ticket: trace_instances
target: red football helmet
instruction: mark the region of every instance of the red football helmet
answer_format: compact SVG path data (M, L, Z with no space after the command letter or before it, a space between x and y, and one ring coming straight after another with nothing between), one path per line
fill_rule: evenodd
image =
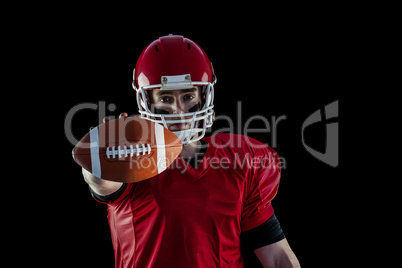
M139 112L144 119L159 123L167 128L167 124L184 123L191 123L191 128L186 130L174 132L185 144L200 140L205 134L206 128L211 127L213 120L213 100L214 96L213 87L216 82L213 67L206 54L196 43L189 39L182 36L172 35L168 35L159 38L146 47L140 56L135 67L133 77L133 87L137 93L137 101ZM148 106L146 91L157 88L163 90L179 90L188 88L192 88L199 85L206 97L203 105L199 111L188 113L180 114L181 119L177 120L178 114L158 114L151 112ZM199 133L197 138L195 133Z

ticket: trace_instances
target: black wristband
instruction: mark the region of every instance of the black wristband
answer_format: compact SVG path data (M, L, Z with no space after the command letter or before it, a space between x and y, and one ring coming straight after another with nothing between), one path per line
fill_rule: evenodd
M242 252L245 267L262 267L257 257L254 252L255 249L272 244L281 240L285 238L285 236L278 220L274 213L268 220L259 226L250 230L246 231L241 234Z
M115 192L109 195L104 196L96 194L93 190L89 187L90 192L93 198L99 201L106 203L112 202L118 199L125 190L127 187L127 183L123 183L121 187Z

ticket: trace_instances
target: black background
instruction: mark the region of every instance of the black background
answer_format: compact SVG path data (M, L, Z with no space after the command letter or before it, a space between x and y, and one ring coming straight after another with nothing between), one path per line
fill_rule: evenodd
M346 113L349 101L348 96L354 85L349 80L354 71L354 31L345 31L338 21L319 23L307 20L289 22L285 19L274 21L262 18L253 22L235 19L199 25L191 24L188 19L174 26L167 26L162 23L151 26L139 18L106 20L102 17L87 19L83 15L66 20L57 35L48 46L53 48L54 58L49 64L57 70L59 87L63 92L53 94L61 118L53 126L65 134L57 141L63 145L62 161L56 160L61 169L52 174L55 185L50 197L59 208L45 224L53 242L55 255L59 261L93 267L113 267L114 259L107 217L106 205L99 204L92 199L81 174L81 169L73 160L70 153L74 146L68 141L64 124L68 113L74 106L82 103L105 104L107 115L116 116L123 112L133 115L137 113L135 93L131 86L133 68L142 50L157 37L171 33L184 35L197 43L205 50L213 64L218 81L215 87L215 115L225 114L235 120L235 133L242 134L238 132L237 115L237 101L242 103L242 125L253 115L263 115L272 124L271 117L287 116L277 126L277 140L274 148L285 161L278 194L273 201L274 209L289 242L303 267L324 267L321 263L332 260L328 267L347 259L345 249L340 250L336 247L344 238L344 205L343 201L349 179L346 174L347 160L344 148L346 125ZM339 99L339 167L333 168L310 155L303 146L301 137L302 123L315 111ZM99 125L100 110L87 110L76 113L71 122L71 131L78 140L89 131L89 127ZM306 143L321 152L325 152L325 123L320 123L305 129ZM248 135L272 146L272 132ZM263 128L261 121L256 120L249 127ZM218 122L212 131L228 126ZM117 108L111 112L108 108L111 103ZM161 22L168 18L161 17Z

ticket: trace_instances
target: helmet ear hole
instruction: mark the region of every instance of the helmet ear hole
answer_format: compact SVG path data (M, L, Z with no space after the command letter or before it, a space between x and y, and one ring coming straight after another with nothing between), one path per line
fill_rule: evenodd
M158 52L159 48L156 44L155 47L154 47L156 52Z
M187 43L187 47L189 51L191 47L190 43Z

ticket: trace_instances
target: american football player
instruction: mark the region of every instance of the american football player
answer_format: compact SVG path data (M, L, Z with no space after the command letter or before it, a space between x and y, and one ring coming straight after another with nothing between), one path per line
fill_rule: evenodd
M96 177L83 169L83 175L95 200L108 205L108 217L117 267L285 267L300 267L298 260L289 245L274 212L271 202L277 192L280 178L280 159L273 149L249 137L227 133L220 133L209 137L205 136L207 128L212 126L214 118L214 86L217 80L211 63L204 51L193 41L182 36L171 35L158 38L145 48L139 58L134 71L133 81L139 112L142 118L161 124L176 134L184 144L181 154L167 170L150 179L130 184L108 181Z

